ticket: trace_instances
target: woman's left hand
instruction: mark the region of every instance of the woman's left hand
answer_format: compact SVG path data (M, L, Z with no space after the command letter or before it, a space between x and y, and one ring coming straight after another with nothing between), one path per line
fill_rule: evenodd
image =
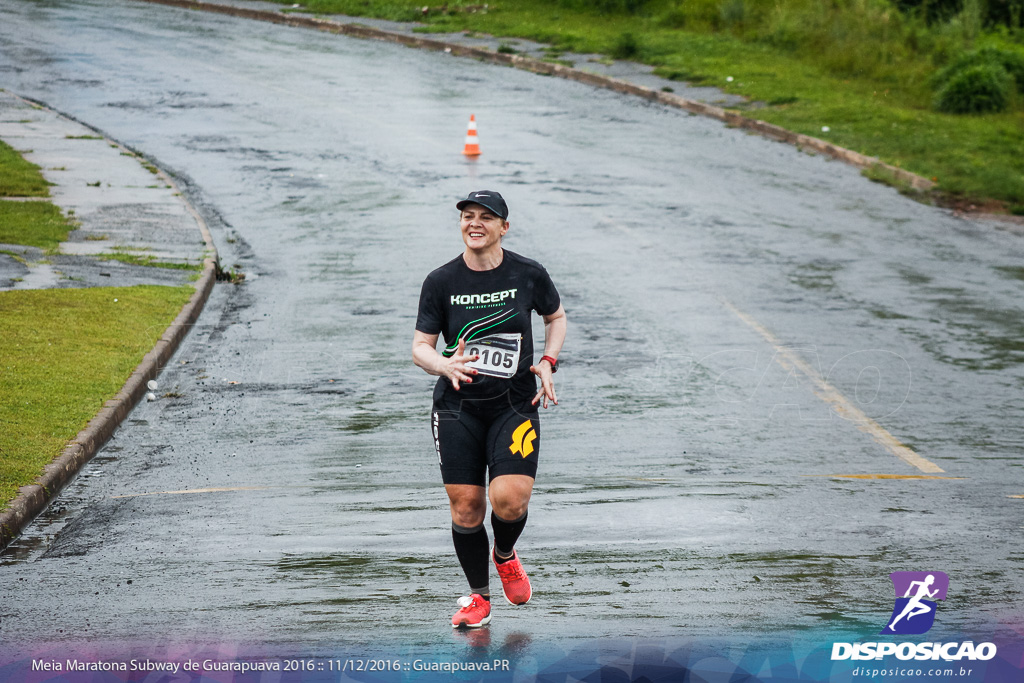
M542 400L542 405L546 410L549 399L554 405L558 404L553 384L551 366L546 360L542 360L539 364L530 366L530 371L539 377L541 381L541 387L531 403L535 405Z

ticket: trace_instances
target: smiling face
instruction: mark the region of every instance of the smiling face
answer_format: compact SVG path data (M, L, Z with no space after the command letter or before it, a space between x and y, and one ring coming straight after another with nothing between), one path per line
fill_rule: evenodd
M509 223L505 221L488 209L479 204L469 203L461 210L460 225L461 231L464 242L469 250L479 253L484 253L500 248L501 238L509 230Z

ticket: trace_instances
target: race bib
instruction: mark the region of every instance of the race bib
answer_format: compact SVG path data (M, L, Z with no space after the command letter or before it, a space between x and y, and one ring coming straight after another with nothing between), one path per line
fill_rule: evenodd
M476 369L480 374L509 379L514 376L518 368L519 364L521 345L521 335L516 333L506 333L493 335L472 340L466 343L465 354L470 356L475 355L481 356L475 361L467 363L468 367Z

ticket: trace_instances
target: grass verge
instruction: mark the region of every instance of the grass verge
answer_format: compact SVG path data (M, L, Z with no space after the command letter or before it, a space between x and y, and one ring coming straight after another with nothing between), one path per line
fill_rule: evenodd
M310 0L303 4L311 11L426 22L428 31L482 31L496 36L534 39L568 51L614 55L654 65L662 76L692 83L713 85L758 103L749 115L803 134L819 137L937 181L937 196L985 204L988 199L1011 205L1024 205L1024 109L1018 106L1006 112L965 116L935 112L929 78L944 64L971 48L993 46L1024 53L1018 32L981 32L963 17L932 24L897 13L894 6L878 1L850 4L847 14L833 14L848 4L739 0L680 3L669 0L588 3L571 0L498 0L487 5L450 3L423 13L423 5L405 0Z
M0 244L13 244L39 247L45 249L55 249L75 226L54 204L44 201L20 201L0 200ZM44 179L38 166L27 161L11 146L0 140L0 197L48 197L50 183Z
M61 289L0 292L0 393L0 509L6 508L19 487L32 482L99 410L106 401L113 397L194 293L194 287L137 286L122 288Z
M62 242L66 240L69 232L75 227L74 223L65 217L56 205L45 201L20 201L0 200L0 244L13 244L39 247L45 249L54 249Z
M49 196L49 182L44 179L36 165L23 159L21 155L9 145L0 140L0 196L22 196L45 197Z

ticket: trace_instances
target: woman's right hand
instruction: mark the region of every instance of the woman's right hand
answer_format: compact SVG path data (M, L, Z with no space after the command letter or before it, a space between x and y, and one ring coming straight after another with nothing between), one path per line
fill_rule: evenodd
M476 369L467 367L467 363L472 362L479 359L480 355L465 355L465 339L460 339L456 353L451 357L446 359L442 369L442 374L450 380L455 391L460 390L460 382L472 383L472 376L478 374Z

